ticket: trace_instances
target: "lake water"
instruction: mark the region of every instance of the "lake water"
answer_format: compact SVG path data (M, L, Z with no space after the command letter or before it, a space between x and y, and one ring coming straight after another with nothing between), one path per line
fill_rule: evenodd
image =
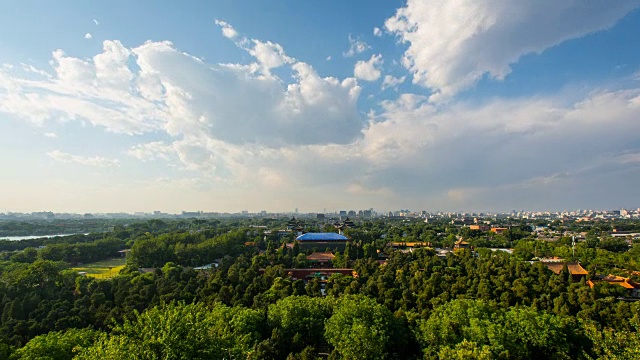
M14 241L25 240L43 238L49 238L61 236L65 236L78 235L76 234L60 234L56 235L45 235L25 236L12 236L4 237L0 236L0 240L5 240ZM87 235L89 234L85 234L83 235Z

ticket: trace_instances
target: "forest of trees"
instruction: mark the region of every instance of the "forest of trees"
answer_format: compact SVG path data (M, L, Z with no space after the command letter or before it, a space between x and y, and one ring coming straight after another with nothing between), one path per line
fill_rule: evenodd
M5 359L436 359L640 359L640 302L624 301L627 295L622 287L602 282L591 288L584 282L598 273L628 274L640 270L640 244L622 245L605 234L606 229L586 228L587 238L572 249L571 242L561 237L555 241L537 240L523 224L503 234L489 234L451 226L445 222L432 224L379 221L361 222L346 234L351 238L344 252L335 253L335 266L354 268L356 276L332 275L327 279L295 280L286 273L286 268L308 266L305 253L282 245L293 240L292 236L265 235L245 222L227 221L176 223L153 221L115 229L111 232L30 244L18 249L4 248L0 258L0 358ZM69 266L111 257L123 248L131 248L125 269L111 279L96 279L80 275ZM586 280L574 281L566 268L557 275L539 262L528 262L534 256L557 256L580 261L590 273ZM421 248L411 252L394 251L387 245L392 241L425 241L434 246L450 246L460 235L475 247L438 256L432 248ZM485 249L504 245L514 248L513 254ZM198 271L193 268L216 261L217 267ZM309 223L308 231L321 230L324 225ZM282 228L285 221L267 223L274 229ZM152 272L140 272L139 268L152 268Z

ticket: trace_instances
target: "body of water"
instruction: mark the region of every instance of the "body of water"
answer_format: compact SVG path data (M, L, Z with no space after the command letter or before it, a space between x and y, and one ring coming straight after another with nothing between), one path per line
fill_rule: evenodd
M8 236L6 237L0 236L0 240L5 240L14 241L25 240L43 238L49 238L61 236L66 236L77 235L79 234L59 234L55 235L43 235L23 236ZM89 233L85 234L83 235L89 235L87 234Z

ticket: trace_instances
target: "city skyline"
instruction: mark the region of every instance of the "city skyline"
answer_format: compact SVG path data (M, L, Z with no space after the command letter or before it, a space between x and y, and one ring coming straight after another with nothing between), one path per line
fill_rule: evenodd
M640 217L640 207L633 207L629 208L603 209L548 209L542 210L520 209L501 212L487 211L467 211L463 210L449 211L443 211L435 209L376 209L372 208L364 209L345 208L337 209L324 209L320 211L301 211L297 208L287 211L273 211L266 209L255 211L244 210L230 211L224 211L184 210L172 213L158 210L130 212L90 212L86 213L42 211L26 212L16 212L8 211L0 212L0 218L39 218L48 219L70 217L79 217L91 215L106 217L194 217L239 216L263 217L282 216L288 216L315 217L316 215L345 216L357 218L385 217L392 214L403 217L420 217L436 215L441 216L492 216L499 215L528 216L533 215L537 216L556 215L582 215L593 216L598 215L621 216L631 219Z
M101 213L159 211L174 213L195 210L225 212L291 211L318 212L323 209L436 209L440 211L509 212L513 209L636 209L640 190L640 56L640 1L541 1L526 6L505 1L356 1L298 2L279 5L253 0L179 3L134 2L84 3L29 1L6 5L0 16L0 85L0 208L13 212Z

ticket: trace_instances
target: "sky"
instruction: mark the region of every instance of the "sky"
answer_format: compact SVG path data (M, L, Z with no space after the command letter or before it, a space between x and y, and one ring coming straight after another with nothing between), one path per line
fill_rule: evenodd
M507 0L366 0L284 1L242 0L190 1L0 1L0 212L52 211L56 212L221 211L316 212L373 208L377 210L480 211L606 209L637 208L640 203L640 0L542 0L524 3Z

